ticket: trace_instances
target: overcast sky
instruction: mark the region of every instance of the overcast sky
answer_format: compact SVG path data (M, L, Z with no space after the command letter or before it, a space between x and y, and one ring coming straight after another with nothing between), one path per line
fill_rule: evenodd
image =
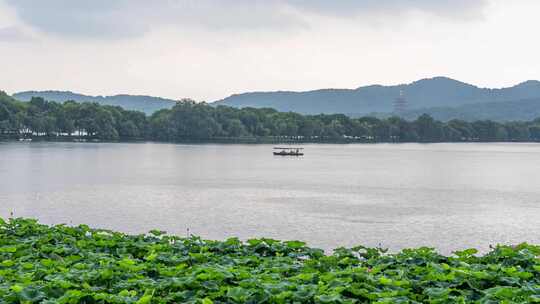
M222 0L42 0L0 0L0 89L12 93L24 90L70 90L91 95L108 95L121 93L154 95L177 99L184 97L210 101L246 91L303 90L322 88L355 88L362 85L407 83L422 78L437 76L446 76L484 87L499 87L510 86L528 79L540 79L539 0Z

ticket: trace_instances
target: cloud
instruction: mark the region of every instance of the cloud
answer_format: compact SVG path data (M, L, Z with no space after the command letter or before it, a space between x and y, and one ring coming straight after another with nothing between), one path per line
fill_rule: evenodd
M485 0L342 0L338 1L320 0L139 0L50 0L46 1L24 0L5 0L14 10L20 19L28 25L43 32L69 37L120 38L139 36L161 27L173 27L177 28L196 27L214 30L230 29L235 30L279 30L309 26L309 15L317 15L338 18L351 18L373 14L388 16L401 15L405 12L413 12L418 11L448 17L467 17L476 15L486 5Z
M31 0L7 0L22 21L31 26L44 32L64 36L110 38L138 36L157 28L170 26L177 27L200 27L214 29L243 29L282 28L301 25L301 21L295 20L288 14L282 11L277 3L262 1L235 0L228 2L216 0L157 0L153 1L139 0L94 0L90 1L64 0L35 1Z
M342 0L338 1L316 0L289 0L284 1L295 7L322 15L331 15L343 17L360 15L377 14L390 16L395 15L399 15L405 12L413 12L417 11L435 14L440 16L453 17L477 15L487 4L487 0Z
M434 11L445 10L449 11L456 10L461 10L465 8L473 8L479 6L483 6L485 1L481 0L343 0L336 2L321 0L289 0L284 2L300 7L311 10L316 10L322 13L351 14L360 11L383 11L419 10Z
M17 27L13 26L7 26L9 27L4 27L0 28L0 43L6 43L17 42L26 41L31 39L24 31Z

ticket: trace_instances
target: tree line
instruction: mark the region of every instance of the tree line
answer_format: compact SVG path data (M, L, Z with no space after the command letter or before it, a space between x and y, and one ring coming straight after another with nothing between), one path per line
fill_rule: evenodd
M398 117L383 119L372 117L352 118L342 114L303 115L291 112L281 112L268 108L244 108L240 109L224 106L213 106L206 103L199 103L187 99L179 101L173 108L160 110L148 116L141 112L126 110L118 106L101 105L97 103L79 103L72 101L61 103L49 101L35 97L28 102L20 102L0 91L0 137L77 137L101 140L145 140L168 141L202 141L244 139L263 140L267 139L309 141L411 142L526 141L540 141L540 119L526 122L508 122L502 123L488 120L469 122L461 120L451 120L447 122L436 121L427 114L423 114L413 121L408 121Z

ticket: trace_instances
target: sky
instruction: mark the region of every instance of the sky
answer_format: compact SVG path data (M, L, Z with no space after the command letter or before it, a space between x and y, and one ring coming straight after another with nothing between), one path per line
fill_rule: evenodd
M531 79L540 79L540 41L538 37L540 0L222 0L45 0L0 0L0 89L10 93L27 90L69 90L90 95L141 94L165 97L174 99L187 98L210 102L238 93L256 91L291 90L298 91L325 88L352 88L373 84L399 84L436 76L446 76L483 87L506 87Z

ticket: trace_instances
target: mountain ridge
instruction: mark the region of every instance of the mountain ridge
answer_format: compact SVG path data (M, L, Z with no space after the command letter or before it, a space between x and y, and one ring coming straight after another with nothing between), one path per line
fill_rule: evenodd
M402 91L407 101L407 110L399 115L405 118L412 119L425 112L441 120L457 118L469 120L470 117L503 120L523 119L531 117L531 113L540 113L540 80L527 80L512 86L500 88L483 88L447 77L438 76L436 77L419 79L410 83L391 85L382 85L376 84L357 87L357 89L327 88L304 91L258 91L235 94L209 104L216 106L223 105L238 107L267 107L286 112L290 111L305 114L345 114L353 116L377 115L382 117L394 115L393 103ZM27 102L33 95L60 102L71 100L79 102L87 101L122 107L131 110L136 110L151 114L156 111L174 106L176 100L145 95L118 94L109 96L96 96L80 94L72 91L61 91L49 90L45 91L26 91L13 94L14 98ZM482 111L490 115L479 113L468 113Z
M150 114L161 109L170 108L177 102L174 100L165 98L146 95L141 95L119 94L107 96L97 95L95 96L82 94L70 91L52 90L46 90L44 91L24 91L13 94L12 97L22 101L28 101L33 97L41 97L47 100L60 102L64 102L68 100L73 100L77 102L96 102L105 105L120 106L126 109L140 111Z
M476 121L489 120L501 122L518 121L531 121L540 118L540 98L534 98L530 99L526 99L506 101L487 102L483 103L467 104L454 107L438 107L417 109L406 111L398 115L394 113L371 113L367 115L379 118L388 118L392 116L399 116L410 121L414 120L423 114L427 114L439 121L446 122L455 119L467 121L471 122ZM363 115L351 114L347 114L352 117L358 117Z
M477 86L442 76L430 78L424 78L407 84L387 85L375 85L361 86L354 89L323 89L304 91L279 91L251 92L235 94L214 102L215 105L227 105L237 107L271 107L281 111L291 111L305 114L334 113L344 113L367 114L375 112L391 112L394 100L399 96L400 92L404 92L410 109L451 106L457 106L465 104L525 99L540 97L540 81L532 80L525 81L510 87L498 88L481 88Z

